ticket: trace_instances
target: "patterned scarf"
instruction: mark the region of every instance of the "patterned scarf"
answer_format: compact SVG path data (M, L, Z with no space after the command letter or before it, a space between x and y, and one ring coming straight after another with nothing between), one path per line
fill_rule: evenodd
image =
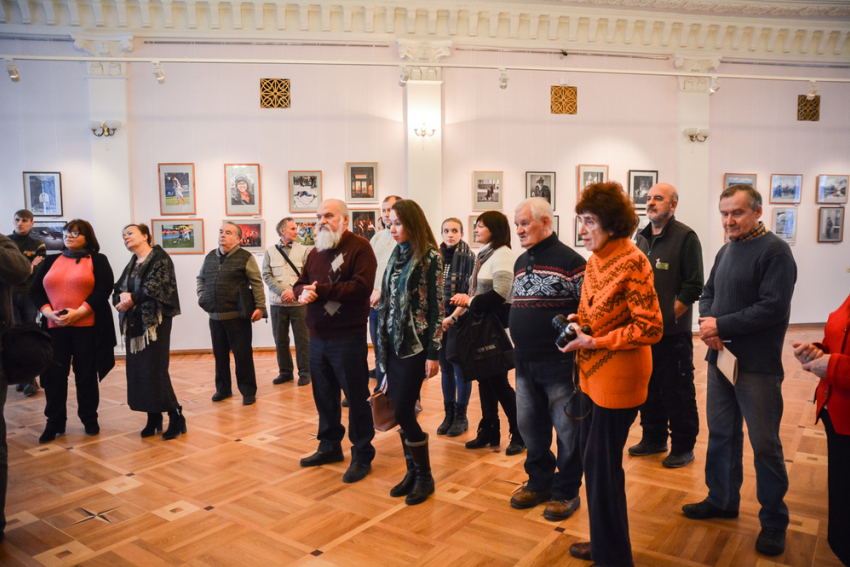
M477 284L477 277L481 267L492 255L495 251L489 243L482 248L478 254L474 270L470 279L469 295L474 296L476 292Z

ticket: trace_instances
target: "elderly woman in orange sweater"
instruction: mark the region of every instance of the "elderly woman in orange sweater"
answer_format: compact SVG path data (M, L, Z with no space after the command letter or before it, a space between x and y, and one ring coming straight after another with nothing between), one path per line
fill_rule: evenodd
M618 182L592 184L583 190L575 210L582 224L580 231L586 246L593 254L587 263L578 313L569 318L591 328L589 336L578 330L576 339L566 345L562 351L577 351L576 360L579 371L583 407L586 413L581 424L581 450L584 465L591 541L572 544L570 555L606 567L633 567L629 530L622 455L630 427L646 397L652 366L651 345L659 341L663 333L662 317L654 286L653 272L647 258L629 239L639 223L634 208Z

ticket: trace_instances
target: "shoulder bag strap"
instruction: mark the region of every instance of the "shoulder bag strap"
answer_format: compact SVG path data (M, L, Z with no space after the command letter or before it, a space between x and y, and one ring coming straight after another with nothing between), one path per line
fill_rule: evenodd
M300 277L301 273L289 257L285 252L284 248L279 244L275 246L286 261L295 272L297 277Z

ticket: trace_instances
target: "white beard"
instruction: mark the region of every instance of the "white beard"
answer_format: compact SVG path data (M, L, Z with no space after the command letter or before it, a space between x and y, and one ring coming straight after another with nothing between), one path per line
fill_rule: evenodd
M328 225L322 225L318 227L315 242L315 246L318 251L330 250L335 249L338 245L345 228L341 227L339 231L333 232Z

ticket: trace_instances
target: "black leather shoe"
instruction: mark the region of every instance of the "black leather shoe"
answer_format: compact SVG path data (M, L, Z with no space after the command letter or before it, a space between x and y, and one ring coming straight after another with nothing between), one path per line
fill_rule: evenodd
M99 434L100 430L99 424L96 422L89 424L84 424L85 434L88 436L95 436Z
M232 397L232 394L227 394L219 392L216 392L211 398L213 402L219 402L229 398Z
M695 457L693 451L682 453L671 453L662 461L662 465L666 468L680 468L685 466L694 461Z
M349 484L357 482L363 479L368 474L371 469L371 465L354 462L353 461L343 476L342 481Z
M628 452L630 456L647 456L653 454L667 452L668 448L666 443L661 444L651 443L642 440L636 445L629 447Z
M256 397L253 395L246 395L248 396L243 396L243 405L247 406L249 405L253 405L256 401Z
M300 464L301 467L310 467L339 462L344 461L344 456L341 447L335 450L327 452L317 451L311 456L301 459Z
M578 559L585 561L591 561L591 542L578 542L570 546L569 551L570 555Z
M685 516L692 519L730 518L738 518L738 510L730 511L724 510L711 504L706 500L701 502L692 504L686 504L681 508Z
M50 425L47 425L43 433L39 438L39 444L44 444L54 440L64 435L65 433L64 427L61 429L54 427Z
M273 384L277 385L292 381L294 377L290 374L288 375L284 374L280 374L273 380Z
M523 452L526 448L524 441L520 435L517 433L511 435L511 441L507 447L504 455L511 456L517 455Z
M769 556L777 556L785 552L786 531L772 528L763 528L757 538L756 547L757 552Z
M350 406L349 401L347 397L344 397L341 402L341 407L347 408Z
M297 384L299 386L303 386L311 384L311 377L305 376L301 376L303 377L299 377Z
M30 383L25 385L23 389L23 395L26 397L31 397L37 393L41 389L38 385L34 383Z

